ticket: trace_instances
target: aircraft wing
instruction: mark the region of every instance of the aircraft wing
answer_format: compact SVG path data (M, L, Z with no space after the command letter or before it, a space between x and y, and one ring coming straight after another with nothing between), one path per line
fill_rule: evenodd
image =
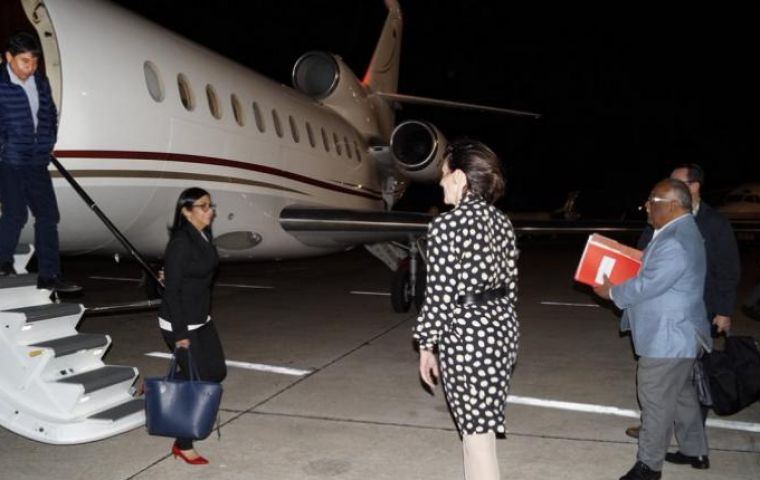
M317 208L293 206L284 209L280 216L280 224L283 229L305 244L317 247L342 246L393 241L406 241L426 234L428 225L434 216L427 214L392 211L392 212ZM639 234L647 224L643 221L578 220L559 220L513 219L512 223L515 230L520 236L530 236L598 233L605 234ZM760 233L760 226L757 222L733 223L735 233Z
M431 215L409 212L393 212L360 210L315 208L293 206L285 208L281 213L279 221L283 229L305 244L316 247L350 246L360 244L393 241L407 241L411 238L419 237L426 234L428 225L432 219Z
M360 244L393 241L407 241L411 238L423 236L427 233L427 226L434 216L427 214L393 211L389 212L340 209L333 209L292 206L284 209L280 215L280 224L283 229L305 244L317 247L343 245L347 246ZM645 226L645 222L577 221L555 220L516 220L511 221L518 234L529 235L611 233L640 232Z

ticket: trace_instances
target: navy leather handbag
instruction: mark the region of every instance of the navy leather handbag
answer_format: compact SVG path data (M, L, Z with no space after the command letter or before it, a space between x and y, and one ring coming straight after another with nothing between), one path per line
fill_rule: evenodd
M188 365L190 380L175 378L177 366L176 353L173 357L169 371L165 377L145 378L145 402L146 426L149 434L152 435L201 440L209 436L213 428L214 421L217 417L222 394L222 384L215 382L200 381L197 367L193 363L188 349Z

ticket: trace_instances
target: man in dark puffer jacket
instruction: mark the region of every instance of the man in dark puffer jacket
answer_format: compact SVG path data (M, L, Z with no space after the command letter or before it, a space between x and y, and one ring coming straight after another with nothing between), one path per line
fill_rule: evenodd
M48 166L57 135L57 112L47 78L36 71L41 51L36 37L23 31L10 37L4 57L5 62L0 67L0 200L2 204L2 215L0 219L0 276L14 275L13 256L21 231L28 218L27 208L31 210L35 218L35 245L38 258L38 288L70 292L81 290L80 286L63 280L61 276L57 227L59 214Z

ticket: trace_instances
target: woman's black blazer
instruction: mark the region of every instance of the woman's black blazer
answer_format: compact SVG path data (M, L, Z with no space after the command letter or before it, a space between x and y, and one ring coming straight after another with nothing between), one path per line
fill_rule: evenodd
M204 323L210 313L211 286L218 264L218 255L209 235L209 241L191 224L187 223L172 233L164 255L165 289L159 314L163 318L171 323L175 341L188 338L188 325Z

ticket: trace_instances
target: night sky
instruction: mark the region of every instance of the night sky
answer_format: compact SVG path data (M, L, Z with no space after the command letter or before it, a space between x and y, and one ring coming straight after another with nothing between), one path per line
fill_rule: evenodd
M545 115L538 121L496 115L407 105L399 114L399 119L416 118L432 121L450 138L465 136L481 139L493 147L505 162L509 192L502 204L508 209L556 208L570 190L580 189L590 208L622 209L640 204L655 181L667 175L675 163L700 162L707 172L707 199L716 198L728 188L744 181L760 181L758 99L757 51L760 41L754 14L715 6L668 13L640 4L619 4L620 11L563 11L545 4L530 13L502 1L466 1L400 0L405 19L399 92L532 111ZM120 0L121 5L287 85L294 61L307 50L327 50L341 55L361 79L386 16L381 0L286 0L230 1ZM413 208L439 197L437 187L414 187L404 205Z

